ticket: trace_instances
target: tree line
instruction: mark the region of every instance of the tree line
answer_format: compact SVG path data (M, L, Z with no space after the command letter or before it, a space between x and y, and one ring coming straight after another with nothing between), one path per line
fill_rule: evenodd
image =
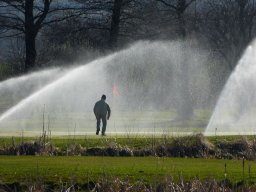
M174 40L178 39L183 40L196 39L196 41L206 46L214 56L220 58L220 64L225 66L228 70L232 71L243 51L248 44L255 37L255 19L256 11L255 0L139 0L22 0L0 0L0 33L2 52L0 55L1 70L5 71L2 76L6 74L11 75L28 72L46 66L56 65L56 62L50 62L58 60L60 64L74 61L81 51L87 51L102 54L112 52L138 40ZM187 70L185 66L183 70Z

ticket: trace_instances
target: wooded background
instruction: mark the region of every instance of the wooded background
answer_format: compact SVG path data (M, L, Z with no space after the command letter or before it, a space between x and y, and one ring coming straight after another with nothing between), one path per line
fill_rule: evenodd
M223 80L233 70L247 45L251 42L255 35L255 24L256 6L254 0L132 0L0 0L0 79L5 79L11 76L17 75L50 66L63 65L70 65L74 62L85 61L89 61L99 56L105 55L117 50L124 48L134 42L141 40L160 40L165 41L180 40L196 44L208 51L215 62L217 69L212 74L221 73Z

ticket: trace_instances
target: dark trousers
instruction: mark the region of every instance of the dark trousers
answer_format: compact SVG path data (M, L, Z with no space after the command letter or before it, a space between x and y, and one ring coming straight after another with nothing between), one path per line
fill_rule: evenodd
M106 115L97 115L96 117L97 121L96 125L97 131L100 131L100 127L101 121L101 119L103 124L102 129L102 134L104 134L106 130L107 122Z

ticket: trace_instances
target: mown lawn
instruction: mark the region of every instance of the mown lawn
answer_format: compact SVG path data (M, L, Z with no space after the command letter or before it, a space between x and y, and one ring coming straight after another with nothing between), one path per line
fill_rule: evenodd
M97 181L103 178L108 179L118 178L132 182L140 180L146 182L152 183L160 181L167 177L171 177L177 180L180 178L187 180L197 178L201 179L214 178L218 180L225 180L225 163L226 165L227 177L233 184L243 180L250 181L256 181L256 163L251 161L245 161L244 170L244 174L242 160L225 160L207 159L185 158L170 158L148 157L110 157L64 156L0 156L0 181L5 183L10 182L29 182L33 181L56 182L62 181L84 183L91 181Z

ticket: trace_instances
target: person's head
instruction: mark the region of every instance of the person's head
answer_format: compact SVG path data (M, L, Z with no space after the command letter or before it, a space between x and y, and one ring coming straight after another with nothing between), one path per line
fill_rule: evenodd
M102 100L106 100L106 95L103 94L101 98Z

